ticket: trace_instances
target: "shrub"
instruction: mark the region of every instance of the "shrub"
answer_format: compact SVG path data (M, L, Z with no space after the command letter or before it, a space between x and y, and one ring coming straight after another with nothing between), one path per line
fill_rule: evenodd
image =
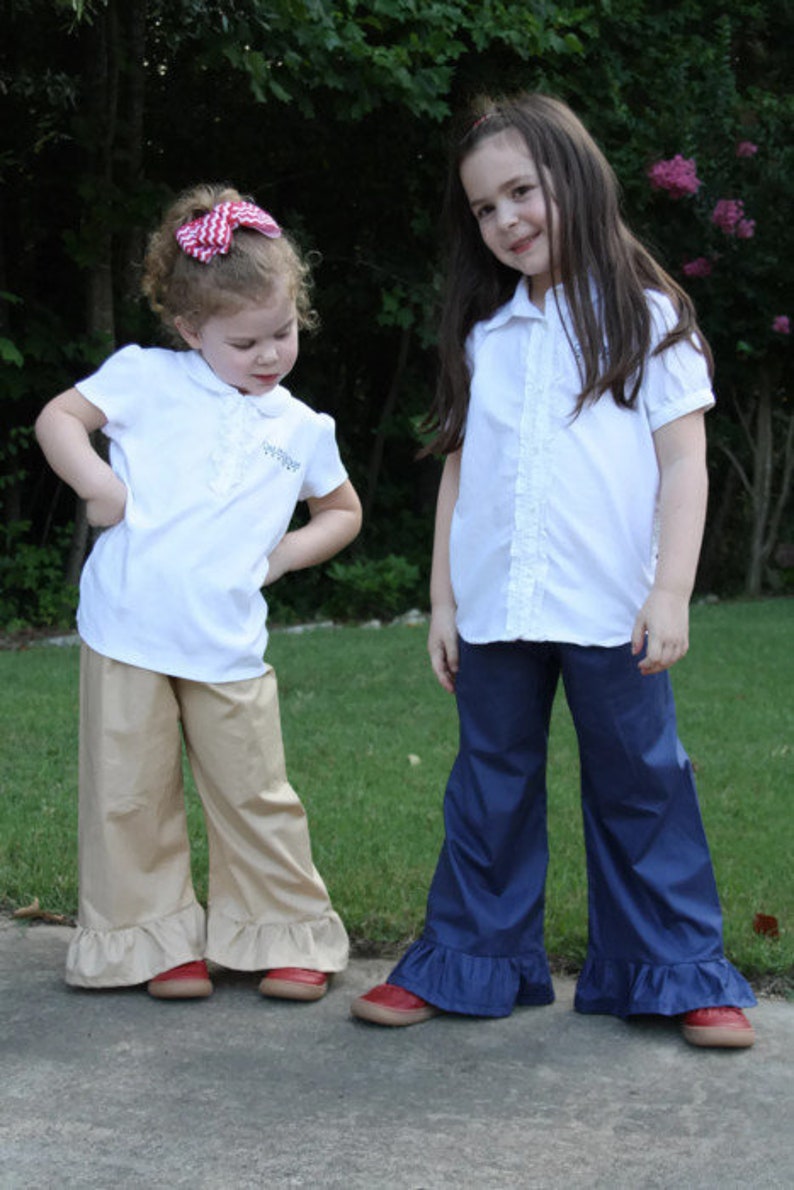
M63 572L63 560L71 535L71 525L57 531L51 544L37 546L23 539L30 529L29 522L19 521L0 528L0 625L7 630L14 630L24 626L63 626L72 624L78 596L78 587L64 583Z
M350 619L391 616L404 612L419 600L420 567L400 555L391 554L379 559L359 559L349 562L333 562L327 571L338 588L337 593L332 593L328 601L331 614Z

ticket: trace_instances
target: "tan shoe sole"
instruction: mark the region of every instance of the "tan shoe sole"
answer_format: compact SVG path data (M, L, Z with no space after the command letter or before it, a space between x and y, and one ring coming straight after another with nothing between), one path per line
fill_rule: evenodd
M260 981L259 990L263 996L304 1002L316 1001L324 997L328 989L329 983L328 979L321 985L305 984L295 981L274 979L266 976Z
M150 981L147 986L148 993L154 998L166 1000L207 998L213 993L212 983L208 980L200 979L180 979L176 980Z
M752 1027L748 1029L734 1029L716 1026L711 1027L683 1025L683 1034L686 1041L690 1044L701 1047L720 1048L744 1048L751 1047L755 1040L755 1033Z
M421 1023L439 1014L441 1010L431 1005L427 1004L420 1008L401 1011L371 1002L360 996L351 1003L351 1014L357 1018L372 1023L384 1026L395 1027L408 1026Z

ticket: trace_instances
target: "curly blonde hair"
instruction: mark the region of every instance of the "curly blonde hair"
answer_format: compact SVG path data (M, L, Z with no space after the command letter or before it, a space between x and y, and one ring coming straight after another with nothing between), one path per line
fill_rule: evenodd
M290 236L284 233L276 239L270 239L251 229L237 228L228 254L214 256L207 264L196 260L182 250L175 237L178 227L211 211L222 202L253 201L227 185L199 184L183 192L167 210L159 227L150 238L144 261L141 288L153 310L178 341L175 322L178 317L198 330L210 317L235 310L248 303L267 299L277 278L286 278L297 309L299 327L309 329L316 327L318 319L310 300L310 268Z

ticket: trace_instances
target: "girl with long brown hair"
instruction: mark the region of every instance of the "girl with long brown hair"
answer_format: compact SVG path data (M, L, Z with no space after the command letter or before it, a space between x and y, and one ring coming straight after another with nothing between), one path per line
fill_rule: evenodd
M461 743L445 796L445 839L430 892L425 929L384 983L353 1002L354 1016L383 1025L416 1024L441 1011L496 1017L554 999L543 936L546 867L546 766L550 714L561 678L578 736L589 889L589 946L577 987L576 1008L584 1013L681 1015L686 1039L701 1046L751 1046L754 1032L740 1007L756 1003L752 991L723 953L721 913L689 760L678 738L668 670L688 648L688 611L703 530L707 490L704 413L712 404L710 355L688 298L626 227L620 215L615 176L591 136L567 106L548 96L530 93L499 103L484 102L469 116L452 161L446 204L450 252L440 339L441 370L429 450L446 455L438 501L432 575L429 650L438 681L457 696Z

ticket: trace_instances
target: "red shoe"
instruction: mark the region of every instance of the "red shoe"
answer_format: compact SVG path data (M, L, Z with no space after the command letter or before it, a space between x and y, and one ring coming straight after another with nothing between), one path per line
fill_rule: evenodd
M353 1016L371 1023L388 1026L407 1026L423 1022L439 1014L440 1010L419 997L397 985L386 983L375 986L367 993L354 1000L351 1005L351 1012Z
M287 967L269 970L260 982L259 991L264 996L301 1001L317 1001L327 993L329 981L328 974L319 971L300 968Z
M148 982L147 989L151 996L161 999L182 999L205 998L212 994L213 988L205 960L196 960L178 966L158 974Z
M694 1045L704 1047L741 1048L753 1046L755 1038L754 1029L741 1009L728 1006L720 1006L697 1009L687 1012L683 1017L683 1034L686 1041Z

